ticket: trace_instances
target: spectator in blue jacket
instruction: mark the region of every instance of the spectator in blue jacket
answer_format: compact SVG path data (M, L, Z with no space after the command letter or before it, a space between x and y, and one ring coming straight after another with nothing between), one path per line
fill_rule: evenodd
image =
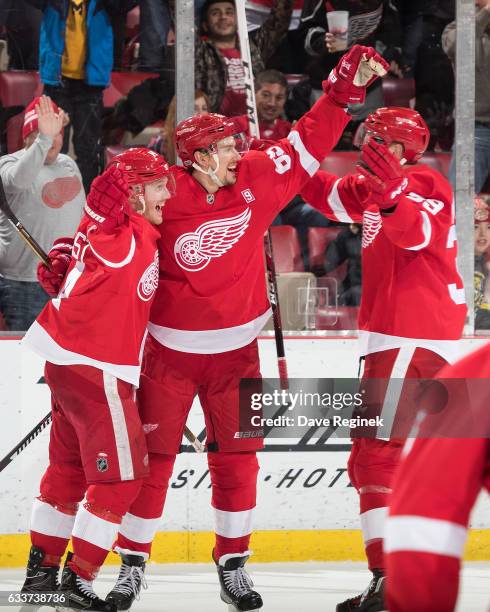
M73 133L73 143L78 165L82 174L85 190L88 194L91 182L99 172L99 143L101 134L102 97L104 88L109 85L113 61L113 35L111 19L126 13L135 5L134 0L27 0L30 4L43 11L40 40L39 57L40 78L44 85L44 92L70 116ZM70 130L66 129L62 151L68 150Z

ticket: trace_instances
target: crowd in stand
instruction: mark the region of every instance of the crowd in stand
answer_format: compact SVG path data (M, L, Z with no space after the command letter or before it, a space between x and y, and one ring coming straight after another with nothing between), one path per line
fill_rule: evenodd
M81 213L80 200L104 166L104 148L145 145L163 154L171 163L176 161L173 139L176 112L175 91L175 0L0 0L0 71L37 71L45 94L66 115L68 124L58 127L59 149L53 154L45 135L54 128L34 125L41 142L32 140L24 119L18 124L19 136L24 124L23 147L11 149L5 136L10 122L26 111L25 105L9 107L0 88L0 173L11 209L48 251L55 237L66 230L75 209ZM348 47L356 43L375 47L390 64L390 75L373 83L364 105L350 107L352 117L337 150L353 150L357 130L369 113L392 102L417 108L429 126L431 135L429 150L450 157L454 130L454 69L456 37L454 0L246 0L246 7L261 140L275 141L286 136L292 124L320 97L322 81ZM195 113L217 112L234 118L238 131L247 131L243 65L240 56L234 0L195 0L196 33L195 56ZM346 225L333 241L323 243L323 262L310 262L308 247L310 227L327 228L333 224L297 195L274 222L295 227L302 260L301 269L323 278L348 261L343 278L338 279L337 305L358 307L361 291L360 257L362 226ZM28 327L49 296L39 294L35 274L37 261L0 212L0 306L6 330L22 330ZM476 28L475 192L485 192L490 166L490 0L476 0ZM481 196L475 205L475 286L478 327L490 329L490 289L487 284L490 221L487 197ZM109 104L105 97L115 71L139 75L133 86ZM347 41L338 32L329 32L328 12L348 11ZM454 159L447 173L454 184ZM20 314L19 295L27 296ZM29 298L36 285L36 297Z

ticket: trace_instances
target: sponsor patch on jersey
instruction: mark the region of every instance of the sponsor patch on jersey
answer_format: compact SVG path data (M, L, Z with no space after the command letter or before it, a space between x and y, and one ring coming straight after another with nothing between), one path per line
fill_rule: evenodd
M158 251L156 251L153 262L150 264L144 272L138 284L137 291L138 296L143 301L148 301L153 297L158 285L159 262Z
M96 465L97 471L101 472L105 472L108 470L109 466L108 460L108 456L107 454L103 452L99 452L97 455L96 461Z
M207 204L211 205L214 204L215 200L215 198L214 194L207 194L206 198Z
M249 188L242 190L241 193L246 203L249 204L254 201L255 201L255 198L253 194Z
M244 234L249 224L251 213L250 208L246 208L243 212L233 217L208 221L202 224L193 232L188 232L178 237L174 245L174 254L177 264L182 268L188 271L195 272L201 270L207 266L213 258L219 258L232 248Z

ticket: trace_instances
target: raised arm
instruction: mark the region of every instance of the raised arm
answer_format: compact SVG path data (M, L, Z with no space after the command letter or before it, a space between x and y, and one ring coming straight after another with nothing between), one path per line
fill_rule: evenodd
M354 46L342 59L323 84L325 94L317 102L297 123L286 138L267 148L265 154L274 164L263 165L270 183L270 189L275 191L277 202L282 206L299 192L307 181L318 171L321 161L327 156L337 143L349 118L346 112L346 106L350 103L362 103L365 98L365 89L381 74L385 73L388 64L370 47Z
M65 116L62 110L56 112L49 97L41 96L37 105L31 110L26 112L26 116L24 120L25 125L30 123L34 125L38 134L19 159L10 158L3 162L1 169L2 180L7 191L25 191L33 184L45 162L46 158L55 138L62 132ZM30 134L26 138L33 138ZM31 126L31 135L33 129Z
M386 145L377 143L372 139L362 147L361 156L366 183L370 190L370 200L379 207L383 220L383 228L388 238L396 245L407 250L418 251L428 247L438 235L438 227L441 225L449 227L450 207L451 203L442 199L435 199L432 186L427 185L427 193L416 193L409 188L409 177L403 172L403 168L399 160L391 153Z

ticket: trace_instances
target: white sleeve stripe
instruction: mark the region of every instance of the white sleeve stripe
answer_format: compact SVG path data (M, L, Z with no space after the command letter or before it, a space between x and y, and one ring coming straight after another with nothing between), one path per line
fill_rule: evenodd
M353 223L352 218L348 214L341 200L340 196L338 192L338 185L341 179L339 178L334 184L330 193L327 197L327 202L338 221L348 223Z
M301 165L311 178L318 170L321 164L310 154L305 147L297 130L292 130L289 134L287 138L297 153L298 153Z
M133 234L131 238L131 243L130 248L128 254L122 261L118 262L112 262L104 258L98 253L97 253L89 239L89 241L91 250L98 259L103 263L109 267L114 268L121 268L128 264L132 259L134 255L135 251L135 239ZM88 233L87 231L87 239L90 232L90 228Z
M422 231L424 236L424 240L421 244L411 247L405 247L406 250L410 250L415 251L420 250L426 247L429 243L431 238L432 230L431 223L427 212L423 211L419 211L422 216Z
M58 250L56 249L64 248L72 250L73 246L74 245L70 243L56 242L58 243L54 243L50 250L50 252L53 250Z
M387 518L384 548L386 553L402 551L422 552L460 558L463 554L467 533L465 526L443 520L411 515L402 515L400 516L391 516Z

